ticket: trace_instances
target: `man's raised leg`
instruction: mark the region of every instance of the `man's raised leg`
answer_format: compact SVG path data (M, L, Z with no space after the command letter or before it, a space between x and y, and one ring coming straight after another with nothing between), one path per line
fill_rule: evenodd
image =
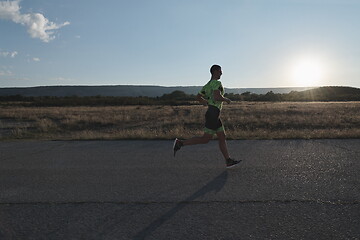
M188 145L205 144L209 142L213 137L213 135L212 134L204 133L204 135L200 137L194 137L190 139L184 140L180 140L176 138L174 142L173 148L174 152L174 157L176 153L176 152L181 149L181 147Z

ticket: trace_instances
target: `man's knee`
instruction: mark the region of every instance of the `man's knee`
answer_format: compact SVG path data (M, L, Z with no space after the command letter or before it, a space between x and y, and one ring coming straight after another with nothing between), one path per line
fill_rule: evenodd
M212 138L212 136L207 134L206 134L201 138L203 139L203 143L208 143Z
M226 136L225 132L218 132L217 135L219 141L225 141L226 140Z
M205 138L204 141L204 143L209 143L211 139L212 138Z

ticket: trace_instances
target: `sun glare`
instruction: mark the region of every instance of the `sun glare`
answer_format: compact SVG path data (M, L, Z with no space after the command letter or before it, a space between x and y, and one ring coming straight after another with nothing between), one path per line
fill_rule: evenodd
M302 58L304 59L300 59L293 64L291 71L291 78L294 84L298 86L310 87L311 86L320 86L324 76L324 70L322 65L320 61L316 59L310 58Z

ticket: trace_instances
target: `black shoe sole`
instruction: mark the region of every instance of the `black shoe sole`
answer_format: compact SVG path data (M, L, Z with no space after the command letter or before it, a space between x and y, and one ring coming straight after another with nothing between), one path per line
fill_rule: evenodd
M230 169L238 166L242 161L241 160L237 163L229 166L226 166L227 169Z

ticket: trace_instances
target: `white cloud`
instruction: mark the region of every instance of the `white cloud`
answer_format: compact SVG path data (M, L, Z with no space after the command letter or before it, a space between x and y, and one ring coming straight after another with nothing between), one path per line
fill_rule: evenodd
M13 58L19 53L16 51L11 52L7 51L1 51L0 49L0 56L3 57L9 57Z
M36 62L39 62L40 60L40 58L33 57L35 58L31 59Z
M7 67L2 66L1 68L0 66L0 76L13 76L13 72Z
M11 76L14 74L12 72L7 70L8 71L4 70L0 70L0 76Z
M74 81L74 79L62 77L55 77L57 78L53 78L50 80L61 82L69 82Z
M11 58L13 58L19 53L16 51L10 53Z
M67 21L61 24L57 24L48 20L43 14L39 13L32 13L22 14L20 11L21 8L19 4L21 0L16 0L14 1L0 1L0 19L10 20L16 23L26 26L28 32L32 38L38 38L45 42L49 42L55 38L53 29L54 30L60 29L62 27L71 24Z

